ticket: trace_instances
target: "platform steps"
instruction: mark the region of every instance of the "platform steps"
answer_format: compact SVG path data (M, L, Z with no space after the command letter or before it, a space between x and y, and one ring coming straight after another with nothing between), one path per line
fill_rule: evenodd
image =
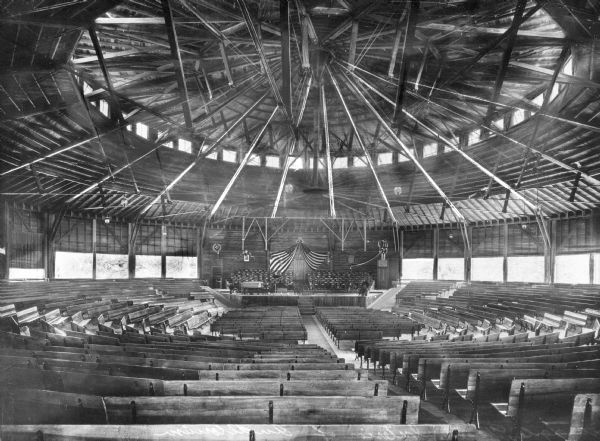
M314 315L315 313L315 308L313 300L311 298L303 297L298 297L298 307L301 315Z

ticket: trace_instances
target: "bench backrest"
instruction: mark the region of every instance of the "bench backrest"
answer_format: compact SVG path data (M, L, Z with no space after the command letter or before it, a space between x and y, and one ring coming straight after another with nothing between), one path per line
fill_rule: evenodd
M600 394L584 393L575 396L571 418L568 441L579 441L584 439L584 435L588 439L593 439L600 431Z

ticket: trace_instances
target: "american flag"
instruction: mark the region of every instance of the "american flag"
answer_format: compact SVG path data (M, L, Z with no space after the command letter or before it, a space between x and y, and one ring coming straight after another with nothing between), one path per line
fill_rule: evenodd
M298 253L303 257L309 267L313 270L315 270L328 259L328 253L320 253L312 251L306 246L302 242L298 242L296 245L284 250L272 253L270 260L270 272L276 275L283 274L288 268Z

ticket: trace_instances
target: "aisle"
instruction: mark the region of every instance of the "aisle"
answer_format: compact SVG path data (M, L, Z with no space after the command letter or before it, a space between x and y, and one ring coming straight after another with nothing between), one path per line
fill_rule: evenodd
M303 315L302 318L303 323L307 331L307 337L308 335L307 343L312 344L316 344L320 346L340 358L344 358L346 363L354 363L357 368L360 366L359 360L355 360L356 357L354 352L350 350L344 350L336 347L336 346L323 327L318 321L314 315Z

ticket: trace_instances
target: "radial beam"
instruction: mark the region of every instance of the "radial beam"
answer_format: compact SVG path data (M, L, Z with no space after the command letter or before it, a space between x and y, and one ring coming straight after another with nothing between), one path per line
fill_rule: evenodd
M372 160L356 124L348 107L338 84L328 65L327 70L347 116L352 126L355 135L354 135L362 150L364 156L376 182L380 194L385 203L389 215L393 222L397 224L397 221L381 183L373 165Z
M165 193L169 191L190 171L203 159L208 155L212 153L227 136L268 96L268 90L234 122L230 125L228 129L221 134L212 144L209 148L199 152L195 160L190 164L155 197L152 202L145 206L140 213L140 216L146 213L154 204L158 202Z
M515 195L516 198L520 200L535 213L539 212L540 208L521 195L518 191L513 188L508 184L471 157L461 149L452 141L428 126L404 108L403 113L411 120L452 149L457 152L467 161L473 165L508 191ZM372 90L389 103L393 105L393 101L382 93L378 91L359 77L354 75L360 82Z
M416 23L418 19L418 14L420 6L420 0L411 0L407 2L408 16L406 30L400 62L399 75L395 102L396 104L392 119L392 123L398 130L401 126L402 122L402 111L405 91L408 74L408 71L410 64L407 58L406 49L412 47L412 43L415 37Z
M252 143L249 147L244 157L240 163L236 171L230 180L210 212L210 217L214 216L217 211L229 192L236 181L239 175L247 164L250 158L253 151L263 137L264 133L274 117L278 110L277 107L275 107L267 120L255 137Z
M236 0L239 6L247 26L250 35L260 60L277 103L284 114L291 127L293 126L291 116L288 112L276 81L272 71L268 63L261 40L255 28L245 0Z
M321 104L323 119L324 138L326 150L326 161L328 184L328 190L330 210L330 216L335 219L336 215L333 185L333 179L330 144L329 129L327 110L325 90L323 83L321 83L320 92Z
M466 219L435 181L432 177L418 160L410 149L406 146L387 122L373 106L349 77L342 72L340 72L346 83L352 92L369 110L381 124L382 128L386 130L394 142L400 146L400 150L417 168L433 188L446 203L453 213L458 222L467 223Z
M517 36L517 32L521 23L523 12L526 6L527 0L519 0L516 6L512 23L507 33L507 39L505 48L503 52L501 63L496 75L494 89L492 93L491 101L487 109L486 115L484 119L484 126L489 125L492 120L496 108L494 103L498 101L512 54L512 51L516 41Z
M290 34L288 0L280 0L280 22L281 40L282 84L282 94L283 104L289 116L292 117L292 95L291 72Z
M294 136L288 146L285 157L286 158L276 198L271 216L271 218L275 218L278 210L282 195L284 190L285 184L291 163L288 159L295 149L296 145L298 141L298 137Z
M182 99L182 106L186 128L190 130L193 128L192 121L192 117L184 69L177 36L172 11L169 0L161 0L164 18L168 36L172 58L175 65L177 83Z

